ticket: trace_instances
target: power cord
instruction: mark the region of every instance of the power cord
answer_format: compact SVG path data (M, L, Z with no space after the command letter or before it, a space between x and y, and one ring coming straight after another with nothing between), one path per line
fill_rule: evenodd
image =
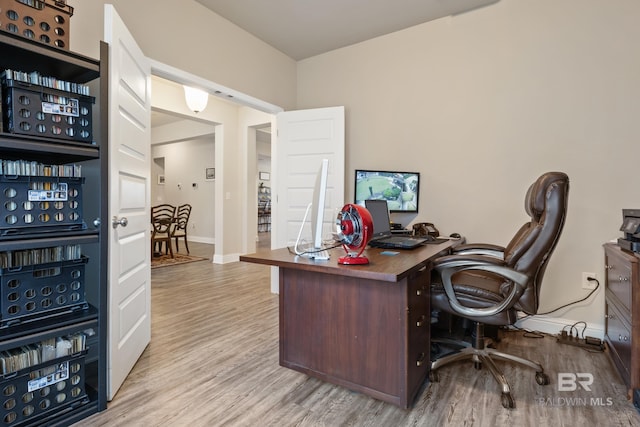
M561 331L556 342L579 347L590 352L602 352L605 348L604 343L598 338L585 336L585 331L588 325L583 320L570 325L566 325ZM579 333L577 325L581 324L584 324L581 334ZM564 329L569 328L569 333Z
M567 307L571 305L586 301L588 299L598 290L600 286L600 282L596 278L592 277L588 277L587 280L596 282L596 287L592 290L591 290L587 296L581 299L565 304L554 309L546 312L533 314L527 313L528 316L539 315L546 315L550 314Z
M551 336L551 334L548 334L540 331L536 331L519 327L514 324L515 325L510 325L506 328L509 329L514 329L523 332L523 337L530 338L537 338L535 339L543 338L546 336ZM526 318L525 316L523 319Z
M336 243L334 245L313 250L307 250L297 254L293 248L289 246L287 248L290 254L295 255L307 255L321 252L339 247L343 244L341 243Z
M536 315L546 315L550 314L574 304L576 304L587 300L599 289L600 283L595 277L588 277L587 280L594 282L596 282L596 287L590 291L588 295L583 298L563 305L549 311L535 314L526 313L527 315L518 320L523 320ZM584 325L582 329L581 339L585 340L584 334L587 327L587 323L583 321L579 321L571 325L566 325L561 329L561 336L567 327L569 330L568 335L571 335L575 340L579 339L578 334L579 334L577 326L581 324ZM533 331L518 327L512 324L511 327L524 332L523 336L530 338L542 338L547 335L551 335L537 331ZM589 351L602 351L596 344L593 348L583 348Z
M587 327L587 326L586 322L582 321L578 321L572 325L565 325L562 329L561 331L565 331L566 328L569 327L569 335L573 336L574 338L578 338L578 330L576 326L576 325L583 324L584 326L582 330L581 338L584 338L584 333Z

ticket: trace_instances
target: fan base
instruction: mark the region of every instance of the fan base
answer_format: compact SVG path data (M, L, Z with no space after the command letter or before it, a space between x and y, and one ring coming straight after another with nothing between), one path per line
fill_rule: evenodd
M369 260L367 257L363 256L352 256L348 255L346 256L340 257L338 260L338 264L349 265L362 265L369 264Z

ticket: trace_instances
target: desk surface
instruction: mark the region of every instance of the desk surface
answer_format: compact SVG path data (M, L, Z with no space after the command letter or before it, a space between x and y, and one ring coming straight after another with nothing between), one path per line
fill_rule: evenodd
M363 254L369 259L370 263L365 265L341 265L337 263L338 258L344 256L345 252L343 248L336 248L329 251L330 259L326 261L315 261L307 258L294 255L286 248L271 250L262 250L252 254L240 256L240 261L256 263L301 270L313 271L344 276L393 282L397 282L412 273L422 268L441 253L445 253L455 244L454 240L437 244L429 244L410 250L393 250L368 247ZM384 255L389 253L396 253L396 255Z

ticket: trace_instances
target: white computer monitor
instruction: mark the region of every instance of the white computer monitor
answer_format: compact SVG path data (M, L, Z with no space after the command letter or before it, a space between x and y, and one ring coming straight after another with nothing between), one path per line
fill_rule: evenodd
M313 196L311 216L313 244L314 249L319 249L323 247L323 233L324 217L326 202L328 175L328 159L323 159L318 173L316 179Z
M323 231L327 191L329 163L328 159L323 159L316 177L312 200L308 205L295 243L295 253L298 255L313 257L319 257L318 251L323 249ZM310 212L311 214L311 225L312 243L303 249L302 240L302 234Z

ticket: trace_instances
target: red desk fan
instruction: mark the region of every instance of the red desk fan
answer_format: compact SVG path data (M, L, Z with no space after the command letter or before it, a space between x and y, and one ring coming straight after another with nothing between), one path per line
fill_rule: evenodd
M339 213L336 220L338 237L348 255L338 258L338 264L355 265L363 265L369 263L368 257L361 255L373 234L373 220L368 210L361 206L353 204L346 204Z

